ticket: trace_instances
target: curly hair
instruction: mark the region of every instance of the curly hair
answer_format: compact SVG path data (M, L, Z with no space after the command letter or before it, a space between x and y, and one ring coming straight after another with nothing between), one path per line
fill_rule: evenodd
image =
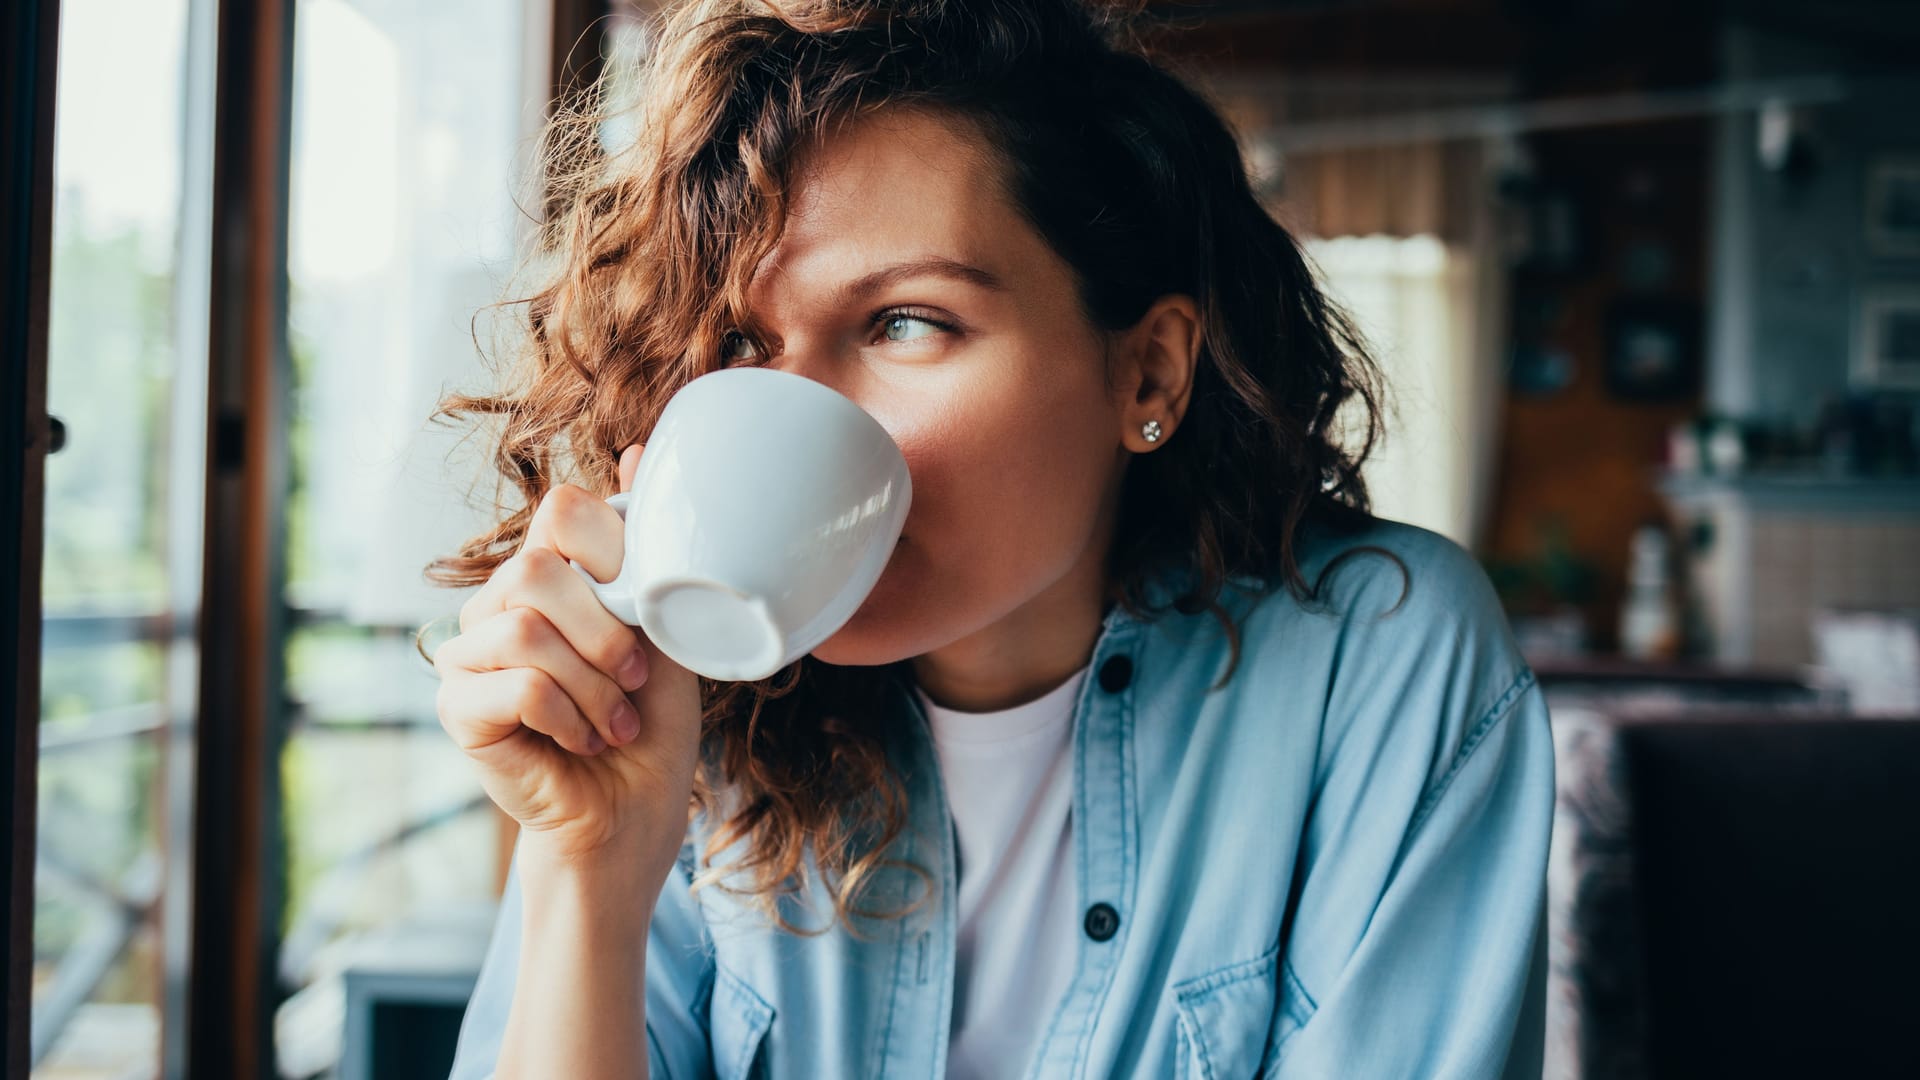
M1218 597L1228 579L1245 575L1310 599L1295 553L1304 522L1353 529L1371 519L1360 468L1381 432L1379 373L1347 317L1318 289L1299 245L1256 199L1236 140L1215 108L1154 57L1135 8L1073 0L694 0L658 18L637 68L609 66L579 105L560 109L544 133L551 214L539 237L540 279L524 298L526 336L495 393L447 395L433 416L500 420L493 460L521 503L494 528L428 566L428 577L448 585L480 584L517 549L543 495L566 476L603 495L616 491L618 450L647 436L670 395L692 379L721 366L730 329L744 324L750 274L781 236L797 155L844 123L887 107L934 110L972 123L993 155L1015 207L1073 270L1086 318L1106 332L1132 326L1162 294L1191 295L1202 314L1204 340L1180 437L1129 464L1109 556L1108 599L1140 617L1211 611L1223 624L1237 666L1240 640ZM793 931L778 903L818 873L842 922L868 913L858 900L905 821L904 789L888 762L888 669L837 667L806 657L759 684L705 682L702 748L692 810L715 816L698 882L753 897L778 925ZM1185 572L1177 595L1155 601L1148 583L1165 571ZM610 119L626 124L632 141L609 148L601 140ZM713 857L736 844L742 853L722 874ZM624 101L609 88L616 77L634 80Z

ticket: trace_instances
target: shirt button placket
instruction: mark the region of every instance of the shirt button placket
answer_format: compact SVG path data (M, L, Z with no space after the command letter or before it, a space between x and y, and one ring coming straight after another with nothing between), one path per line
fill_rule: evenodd
M1125 763L1131 750L1125 694L1131 689L1136 663L1128 652L1116 651L1099 660L1091 678L1107 699L1090 702L1086 715L1075 720L1082 730L1076 750L1077 805L1103 823L1098 829L1075 829L1081 859L1080 884L1083 896L1110 898L1094 901L1083 911L1082 930L1090 941L1099 945L1115 940L1122 925L1119 904L1127 902L1133 893L1135 826L1132 790ZM1078 973L1037 1055L1035 1069L1042 1075L1085 1073L1086 1062L1076 1057L1085 1047L1086 1032L1096 1022L1119 956L1112 948L1082 949ZM1131 634L1121 634L1112 643L1121 650L1131 645Z
M1083 928L1090 939L1096 942L1107 942L1116 934L1119 924L1119 914L1113 906L1106 902L1098 902L1088 908L1083 919ZM1133 672L1133 665L1130 657L1124 654L1115 654L1104 661L1098 672L1099 686L1109 694L1118 694L1130 685Z

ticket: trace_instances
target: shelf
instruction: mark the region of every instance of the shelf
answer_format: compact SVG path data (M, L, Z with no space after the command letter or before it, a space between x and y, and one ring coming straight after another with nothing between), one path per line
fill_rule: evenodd
M1920 518L1920 476L1880 477L1833 475L1820 473L1760 472L1729 475L1661 473L1656 484L1661 494L1678 505L1732 501L1756 510L1828 514L1864 514Z

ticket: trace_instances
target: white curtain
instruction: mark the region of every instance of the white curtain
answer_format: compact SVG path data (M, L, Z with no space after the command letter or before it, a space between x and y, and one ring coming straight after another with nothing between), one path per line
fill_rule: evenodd
M1305 243L1323 286L1355 319L1382 370L1386 385L1386 432L1364 471L1376 514L1433 529L1472 549L1483 539L1491 500L1502 388L1503 277L1496 253L1486 245L1448 244L1433 235L1399 236L1308 238Z
M1490 508L1505 370L1505 267L1500 255L1490 174L1501 155L1487 142L1471 139L1375 140L1368 124L1504 100L1512 91L1504 79L1376 73L1338 78L1255 71L1219 74L1208 80L1211 95L1240 133L1255 182L1269 208L1305 242L1323 286L1355 316L1385 374L1389 413L1385 438L1365 471L1377 514L1434 529L1473 549L1483 540Z

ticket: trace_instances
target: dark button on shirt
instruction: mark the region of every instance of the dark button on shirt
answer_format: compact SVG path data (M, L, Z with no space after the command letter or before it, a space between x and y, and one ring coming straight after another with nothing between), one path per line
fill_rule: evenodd
M1098 676L1102 689L1110 693L1116 693L1126 688L1130 681L1133 670L1133 666L1129 657L1124 655L1111 656L1101 667Z
M1119 923L1119 914L1109 903L1101 902L1093 905L1087 910L1084 921L1084 928L1089 937L1096 942L1103 942L1111 938L1116 933Z

